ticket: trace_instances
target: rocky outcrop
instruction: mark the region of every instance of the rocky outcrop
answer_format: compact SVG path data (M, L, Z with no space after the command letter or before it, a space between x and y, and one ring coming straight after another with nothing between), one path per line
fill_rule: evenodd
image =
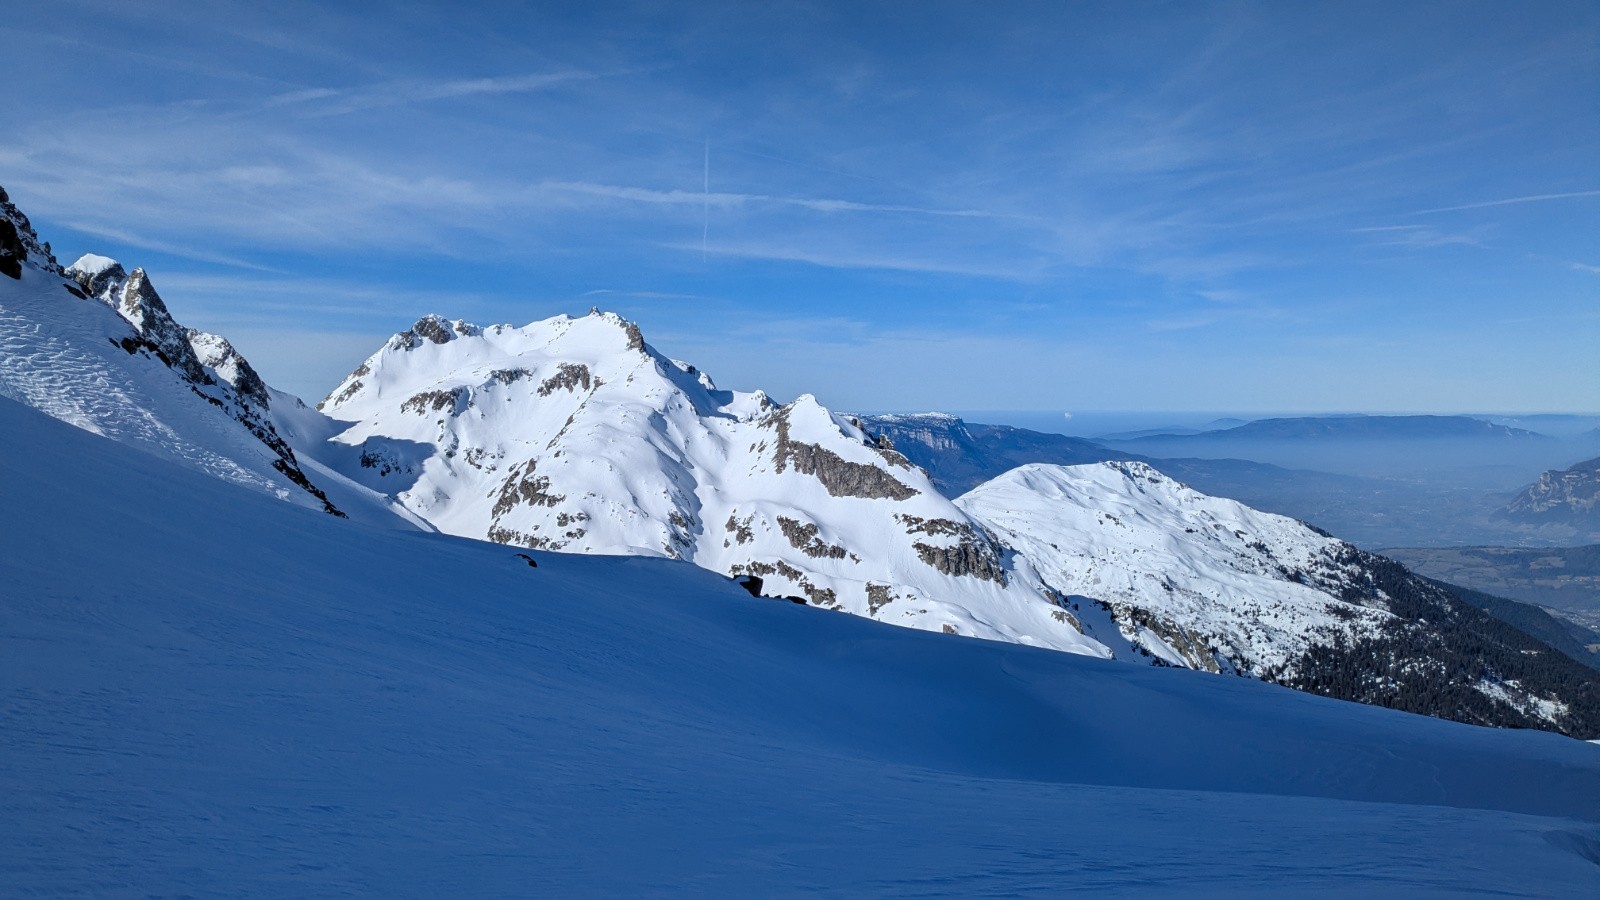
M451 415L457 415L464 406L468 393L466 387L459 387L449 390L437 390L417 393L401 404L401 411L424 415L433 412L447 411Z
M594 383L588 366L583 364L561 363L557 373L544 380L538 388L538 396L546 397L559 389L574 393L580 388L586 391L590 389Z
M278 434L270 416L270 394L259 374L226 338L185 327L176 322L145 271L136 267L131 275L115 260L89 253L63 271L89 297L109 305L133 328L133 335L114 342L129 354L148 354L178 374L197 395L238 422L276 456L271 465L290 482L315 497L329 514L345 516L304 472L287 442Z
M61 270L54 257L49 244L39 240L27 216L11 203L8 194L0 187L0 274L15 279L22 278L22 268L25 263L51 274L60 275Z
M0 219L0 273L14 279L21 279L22 264L27 258L27 250L23 245L14 223L8 219Z
M845 548L825 542L818 537L819 529L815 523L803 523L795 519L779 516L778 521L780 528L793 547L813 558L844 559L847 553Z
M775 462L777 472L781 473L791 466L799 473L816 477L832 496L871 499L885 498L904 501L919 493L876 466L848 461L827 448L791 439L788 408L784 408L762 424L776 429Z
M414 335L435 344L443 344L454 338L455 334L448 322L439 316L425 316L416 323L411 330Z
M462 321L452 321L436 314L428 314L423 316L407 330L397 334L390 340L390 345L396 349L413 350L429 344L442 345L462 336L469 336L481 333L478 328Z
M146 349L194 385L207 385L216 383L202 365L190 341L190 331L175 321L144 270L138 267L128 276L120 264L104 257L86 255L64 271L89 295L108 304L133 326L140 339L135 348L124 347L132 352L137 349Z
M497 520L508 512L520 505L555 507L566 499L563 495L552 492L550 478L537 474L537 461L531 459L512 468L500 491L492 511Z
M1578 463L1566 469L1547 471L1518 495L1502 512L1507 517L1536 521L1584 520L1591 521L1600 520L1600 457Z
M186 337L198 360L214 378L230 384L243 399L263 409L270 408L270 397L266 384L246 359L223 337L192 329L186 329Z

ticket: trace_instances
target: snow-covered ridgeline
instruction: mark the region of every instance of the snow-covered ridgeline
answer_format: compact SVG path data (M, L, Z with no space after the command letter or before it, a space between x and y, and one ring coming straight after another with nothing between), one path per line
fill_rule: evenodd
M1238 665L1253 671L1289 664L1312 645L1373 630L1391 616L1385 611L1343 601L1329 588L1347 574L1337 557L1344 544L1288 517L1263 513L1233 501L1200 494L1138 461L1073 466L1023 465L972 490L955 502L1030 560L1048 585L1065 595L1107 603L1128 637L1168 664L1218 670Z
M1010 554L930 484L924 473L807 394L781 407L761 392L720 391L702 372L655 352L630 321L596 311L584 317L559 316L520 328L502 325L483 328L430 315L394 338L358 368L319 405L324 413L349 425L333 442L348 448L343 472L395 497L442 531L536 549L682 558L722 574L759 577L762 592L909 626L1107 656L1105 645L1082 633L1024 561Z
M370 521L399 523L380 497L314 465L309 473L276 427L269 388L226 338L182 327L172 316L144 270L126 271L117 261L91 253L63 269L36 236L28 219L0 192L0 252L8 262L0 270L0 394L90 431L294 503L343 515L346 509Z

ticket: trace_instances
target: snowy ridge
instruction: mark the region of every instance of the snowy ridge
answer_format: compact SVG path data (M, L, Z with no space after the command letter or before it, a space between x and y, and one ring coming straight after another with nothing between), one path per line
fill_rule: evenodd
M1331 597L1328 585L1344 574L1334 552L1344 544L1294 520L1198 493L1143 463L1121 461L1078 466L1026 465L991 480L959 498L956 503L1030 560L1047 583L1061 593L1109 604L1125 637L1169 664L1217 671L1236 668L1252 672L1289 664L1313 645L1369 632L1391 617L1388 613Z
M1110 653L1057 608L1027 564L1007 552L928 482L924 473L806 395L779 407L762 392L719 391L705 373L655 352L631 322L598 310L582 317L559 316L519 328L500 324L484 328L431 315L391 339L338 386L318 408L349 426L332 441L346 448L341 471L389 494L442 531L534 549L681 558L720 573L758 579L760 592L918 628L999 639L1103 656Z
M139 268L129 274L115 259L89 254L63 270L33 232L30 222L0 193L1 248L18 262L15 272L0 273L0 394L74 425L291 502L344 514L306 473L273 424L267 388L249 364L224 338L181 327L172 317L147 274Z
M1026 465L963 494L956 503L1029 561L1050 588L1065 596L1077 613L1097 608L1109 614L1118 635L1159 664L1250 675L1318 693L1486 724L1551 727L1583 735L1600 726L1593 671L1392 562L1364 552L1304 523L1194 491L1142 462L1117 461L1077 466ZM1095 635L1116 647L1114 638L1100 629Z

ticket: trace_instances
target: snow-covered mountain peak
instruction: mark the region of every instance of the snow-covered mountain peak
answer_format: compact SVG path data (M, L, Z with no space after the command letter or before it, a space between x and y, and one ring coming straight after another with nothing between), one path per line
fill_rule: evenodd
M79 284L88 295L109 305L131 324L163 362L195 384L205 384L209 378L188 338L188 330L175 321L144 269L136 268L128 275L121 264L109 258L91 254L81 258L66 270L66 274Z
M1029 569L1016 569L1002 547L930 484L924 472L807 393L779 407L763 393L718 390L708 375L647 345L637 326L615 314L595 312L579 317L560 315L524 326L488 326L471 335L439 318L424 320L454 335L443 341L392 341L357 368L320 407L346 428L333 439L352 463L344 473L392 497L442 531L535 549L684 558L720 573L748 577L764 593L921 627L1103 654L1107 651L1058 612Z
M459 337L467 337L476 336L482 333L482 329L462 320L449 320L439 315L430 313L423 316L407 330L396 334L389 342L388 346L395 350L407 350L416 349L430 343L437 345L445 344Z
M1200 500L1215 501L1244 512L1255 512L1242 505L1201 494L1142 461L1117 460L1069 467L1045 464L1027 464L996 477L979 489L996 492L1010 485L1017 485L1051 499L1068 499L1084 504L1110 500L1125 502L1132 496L1160 496L1160 502L1195 502Z
M557 378L550 388L582 384L588 389L596 385L595 375L603 370L608 378L623 377L654 359L663 375L689 376L687 382L696 386L700 395L716 389L707 377L657 354L645 344L637 325L613 313L594 312L582 317L559 315L519 327L507 324L481 326L432 314L421 317L412 327L393 336L380 350L361 364L317 406L329 414L401 390L437 389L449 380L448 389L467 387L489 389L494 382L503 386L530 377L543 363L553 363L556 369L541 378Z
M199 362L213 378L229 384L244 398L264 409L271 408L271 391L251 365L225 337L192 329L186 329L187 341L195 353Z
M116 260L96 254L85 254L65 269L65 274L76 282L92 295L98 296L112 283L120 284L127 279L127 273L121 264Z

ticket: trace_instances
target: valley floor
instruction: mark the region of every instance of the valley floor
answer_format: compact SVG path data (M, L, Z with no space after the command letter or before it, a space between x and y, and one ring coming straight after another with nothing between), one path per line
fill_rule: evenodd
M1600 747L1544 733L1481 729L1312 697L1249 680L1151 668L883 626L860 618L752 598L715 575L671 561L538 554L536 569L506 547L336 520L197 475L0 400L0 517L6 537L0 582L0 894L633 895L641 894L963 896L1032 893L1292 895L1588 894L1600 883Z

